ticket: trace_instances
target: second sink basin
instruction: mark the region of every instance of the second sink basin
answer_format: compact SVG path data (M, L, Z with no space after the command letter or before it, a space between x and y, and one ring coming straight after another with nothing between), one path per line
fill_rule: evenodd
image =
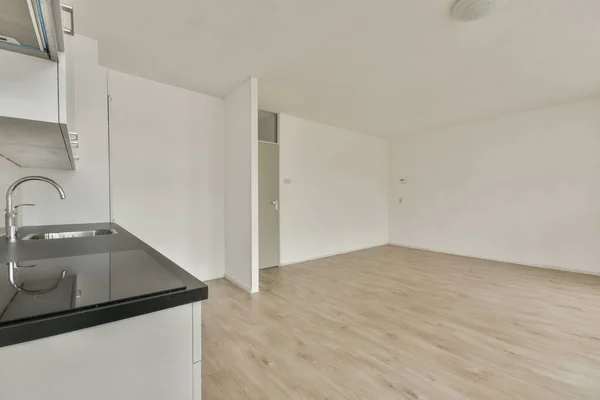
M100 236L116 234L117 232L113 229L98 229L96 230L79 231L67 232L59 232L37 233L30 234L22 238L22 240L45 240L58 239L79 238Z

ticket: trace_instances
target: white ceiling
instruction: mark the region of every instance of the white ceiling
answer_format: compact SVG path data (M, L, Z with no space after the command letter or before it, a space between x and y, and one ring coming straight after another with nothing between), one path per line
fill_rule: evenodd
M337 0L186 0L154 1L148 0L70 0L75 7L76 31L99 40L100 63L111 68L159 81L215 95L222 96L249 75L259 78L260 108L286 113L367 133L386 136L396 136L463 121L498 116L600 94L600 0L509 0L508 4L488 19L466 23L451 19L450 12L454 0L377 0L359 1Z

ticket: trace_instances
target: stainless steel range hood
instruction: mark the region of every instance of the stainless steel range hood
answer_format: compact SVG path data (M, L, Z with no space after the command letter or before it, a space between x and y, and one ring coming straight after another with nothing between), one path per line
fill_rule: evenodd
M24 54L58 62L58 51L64 51L64 45L61 18L61 6L59 0L1 0L0 5L0 49L17 52Z

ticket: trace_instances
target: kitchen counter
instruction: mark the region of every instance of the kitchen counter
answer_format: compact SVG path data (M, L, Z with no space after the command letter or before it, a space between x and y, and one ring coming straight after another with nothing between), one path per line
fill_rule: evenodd
M20 238L35 233L84 231L102 229L114 229L117 234L80 238L20 241L11 245L0 237L0 261L7 267L0 271L0 347L70 332L204 300L209 296L207 286L116 223L95 223L89 224L25 227L20 230ZM11 285L9 277L12 272L18 289ZM53 289L43 294L48 287Z

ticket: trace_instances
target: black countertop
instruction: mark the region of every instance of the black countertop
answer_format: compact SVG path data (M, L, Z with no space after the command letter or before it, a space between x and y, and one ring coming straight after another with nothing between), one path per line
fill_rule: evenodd
M19 231L20 238L32 233L84 231L102 229L113 229L116 234L102 236L62 239L20 241L11 245L0 236L0 262L7 266L0 270L0 347L24 342L73 331L194 302L205 300L208 296L207 286L116 223L85 224L26 227Z

